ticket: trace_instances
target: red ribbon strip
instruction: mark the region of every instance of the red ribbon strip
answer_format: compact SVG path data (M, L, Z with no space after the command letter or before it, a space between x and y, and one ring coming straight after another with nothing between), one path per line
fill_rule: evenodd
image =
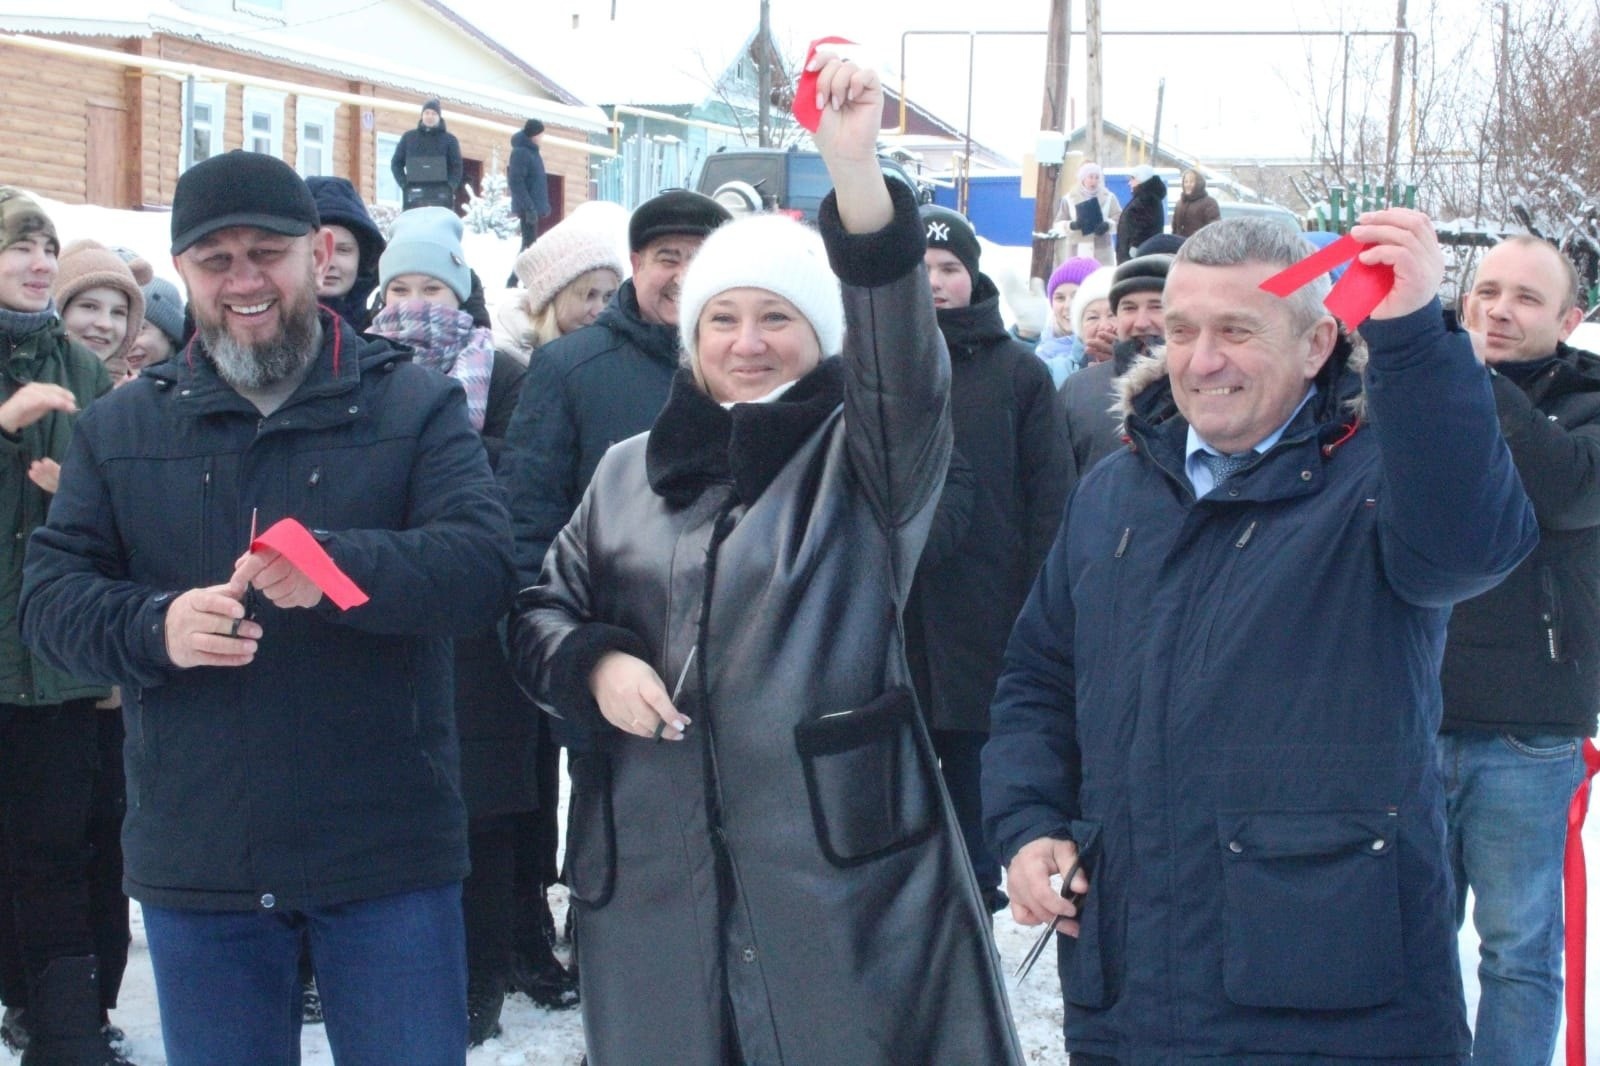
M803 72L797 82L792 108L793 114L798 124L808 132L815 133L820 123L821 112L816 103L818 71L807 70L819 47L831 44L854 44L855 42L836 36L828 36L812 41L807 50L802 68Z
M1587 899L1586 864L1581 832L1588 811L1592 778L1600 769L1600 751L1591 740L1585 739L1583 750L1585 774L1572 799L1568 811L1564 864L1565 914L1565 955L1566 967L1565 1000L1567 1026L1566 1046L1568 1066L1586 1066L1585 1013L1586 983Z
M369 597L343 572L303 524L292 518L283 518L252 541L251 552L269 548L280 553L308 578L343 611L367 603Z
M1358 328L1393 289L1394 275L1391 266L1363 264L1357 257L1367 246L1346 234L1324 248L1316 251L1292 266L1262 282L1260 288L1279 297L1287 297L1313 280L1346 262L1350 264L1324 301L1324 306L1351 330Z

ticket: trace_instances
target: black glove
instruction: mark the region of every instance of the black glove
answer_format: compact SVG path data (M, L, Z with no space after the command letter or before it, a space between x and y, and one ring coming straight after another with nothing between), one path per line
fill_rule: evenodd
M1109 232L1109 223L1102 221L1097 227L1095 231L1095 235L1103 235Z

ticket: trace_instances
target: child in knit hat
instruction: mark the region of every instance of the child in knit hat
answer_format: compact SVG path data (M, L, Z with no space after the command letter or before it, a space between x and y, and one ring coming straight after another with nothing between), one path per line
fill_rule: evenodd
M474 326L471 315L460 308L471 292L472 278L461 244L462 220L449 209L431 206L408 210L396 218L389 242L379 261L379 285L383 305L366 331L411 346L417 362L458 380L466 390L469 416L475 429L484 429L490 379L495 355L491 330Z
M127 360L130 373L135 375L145 367L157 365L174 355L184 344L185 322L185 302L178 288L163 278L153 278L142 289L145 301L145 320L128 350Z
M129 263L111 249L95 241L86 239L73 242L61 251L54 297L67 335L92 351L105 365L114 385L123 383L131 377L127 354L143 324L145 303L142 287L154 277L149 264L140 258Z
M497 323L497 341L526 361L539 347L595 321L620 286L625 272L616 234L575 216L555 225L516 257L515 274L525 290L520 299L504 301Z

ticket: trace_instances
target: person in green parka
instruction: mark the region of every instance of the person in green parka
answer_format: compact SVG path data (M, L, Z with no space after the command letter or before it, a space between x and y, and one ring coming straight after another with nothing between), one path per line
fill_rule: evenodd
M16 188L0 186L0 944L0 993L6 1005L4 1032L7 1043L24 1047L24 1063L124 1064L103 1027L96 955L89 917L87 826L97 766L94 703L108 694L107 687L78 681L37 661L21 643L18 616L24 552L29 535L45 520L78 412L112 385L99 358L67 337L52 301L60 245L53 224L35 200Z

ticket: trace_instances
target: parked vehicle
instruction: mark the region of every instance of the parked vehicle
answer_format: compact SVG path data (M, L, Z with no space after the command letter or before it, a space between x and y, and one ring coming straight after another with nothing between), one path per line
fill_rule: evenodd
M778 211L815 223L820 203L833 186L818 152L789 148L725 148L706 156L691 187L719 202L736 217L765 210ZM879 164L888 178L902 182L918 194L919 202L928 202L932 195L895 160L880 155Z

